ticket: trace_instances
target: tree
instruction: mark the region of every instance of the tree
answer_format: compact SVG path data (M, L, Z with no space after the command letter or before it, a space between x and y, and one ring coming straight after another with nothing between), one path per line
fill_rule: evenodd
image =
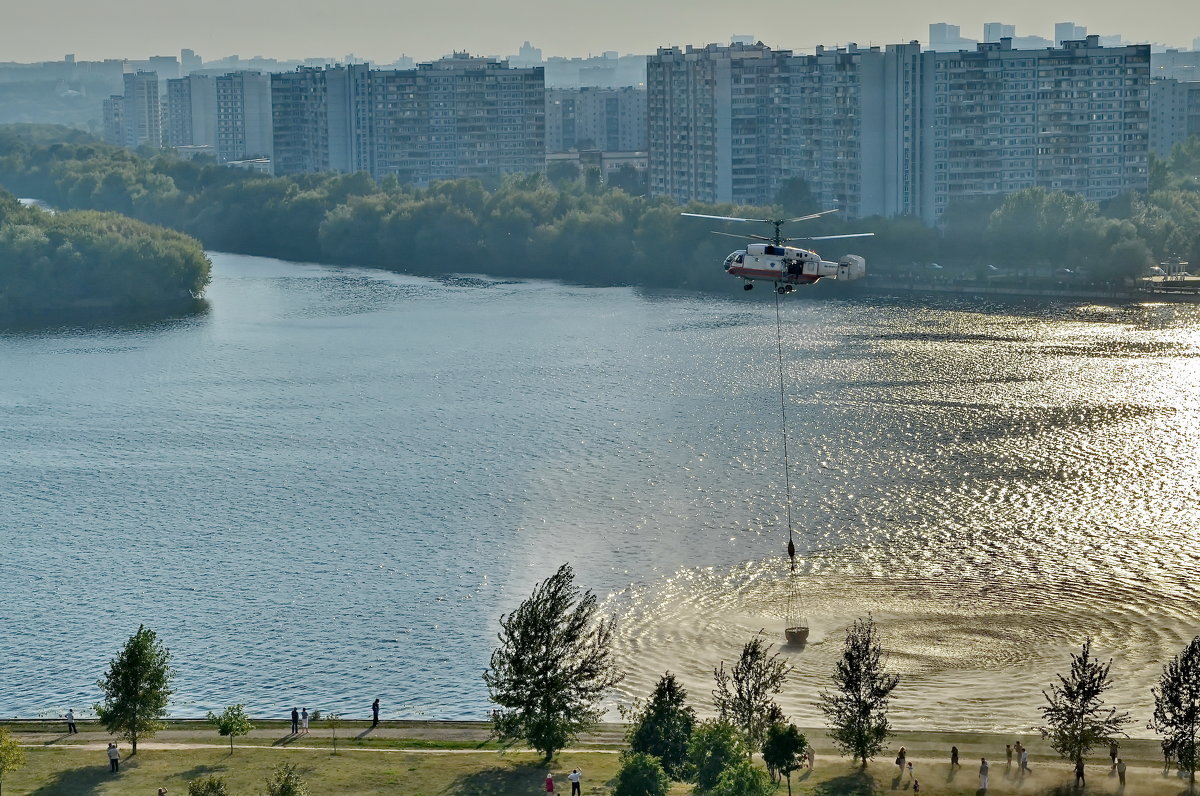
M686 704L687 692L677 681L674 675L668 672L661 677L645 707L635 706L626 735L631 751L655 756L660 759L662 767L672 779L682 779L687 765L688 745L697 721L694 709Z
M306 783L296 772L296 764L282 763L274 768L271 774L267 779L267 796L308 796L308 789Z
M171 682L175 672L171 665L171 653L158 641L155 632L139 625L139 630L129 639L124 647L111 661L105 676L96 682L104 694L103 702L96 704L94 710L100 722L108 731L129 741L132 747L132 754L137 754L138 739L151 737L164 726L163 721L172 691Z
M761 769L748 760L739 759L723 771L711 791L711 796L770 796L775 788L768 775Z
M652 755L635 752L626 756L617 775L612 796L666 796L670 789L670 778L658 758Z
M739 730L726 722L720 721L707 721L701 723L694 731L689 746L689 759L693 769L697 790L702 792L710 790L715 787L722 772L731 765L742 761L746 754L746 749Z
M193 780L188 783L188 796L229 796L227 787L224 779L216 776L209 776Z
M1154 705L1153 717L1147 727L1164 736L1163 749L1169 749L1178 762L1179 770L1188 772L1194 787L1197 756L1197 732L1200 727L1200 635L1164 666L1159 682L1152 690Z
M255 728L244 711L244 704L228 705L220 716L210 711L207 717L209 722L215 726L220 736L229 736L230 742L230 752L232 756L235 738L246 735Z
M886 662L877 630L872 618L856 620L847 634L842 655L836 665L833 678L836 691L822 691L820 701L832 739L842 752L862 761L864 769L870 758L878 754L891 732L887 714L891 693L899 681L898 676L886 673L884 667Z
M744 736L748 754L762 746L768 727L783 720L782 712L771 696L782 691L782 684L791 668L786 662L779 660L779 653L770 656L771 645L764 644L761 638L755 637L744 646L738 661L728 673L723 663L714 672L717 685L713 692L714 704L720 718L739 728Z
M808 748L807 740L794 724L777 723L769 728L762 750L763 759L773 779L781 775L787 778L789 796L791 792L790 777L791 772L802 767L802 759Z
M9 773L18 769L25 765L27 758L26 751L18 743L7 728L0 728L0 794L2 794L4 777Z
M1091 639L1087 638L1079 655L1071 654L1071 670L1067 676L1057 675L1059 683L1051 686L1050 693L1042 692L1047 704L1040 708L1045 724L1039 729L1043 738L1049 739L1051 747L1063 758L1079 765L1096 745L1109 742L1118 734L1125 735L1121 728L1130 722L1129 713L1118 713L1116 709L1104 706L1103 695L1112 685L1110 678L1111 660L1106 664L1091 657Z
M331 730L332 746L332 754L337 754L337 746L336 742L337 738L336 732L341 723L341 714L330 711L325 718L326 726Z
M537 585L532 594L511 613L500 618L499 646L492 654L489 669L483 675L491 700L502 708L493 714L493 728L496 735L510 743L523 738L549 761L557 750L565 747L580 732L597 724L603 712L597 705L605 693L622 679L612 660L611 640L616 620L599 618L596 596L589 591L579 593L571 567L564 563L552 577Z

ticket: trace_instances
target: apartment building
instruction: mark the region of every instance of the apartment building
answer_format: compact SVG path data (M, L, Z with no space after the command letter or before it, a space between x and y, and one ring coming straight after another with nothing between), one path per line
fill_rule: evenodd
M273 145L271 91L271 76L260 72L244 71L231 73L215 78L216 112L216 150L218 160L222 162L270 157Z
M583 149L617 152L645 151L647 144L647 94L644 88L628 87L612 89L586 87L581 89L547 89L546 94L546 115L545 119L546 151L550 153L577 151Z
M105 129L114 135L109 141L130 148L136 148L144 145L159 147L163 144L162 125L162 108L160 100L158 75L154 72L140 71L123 75L124 92L119 103L114 95L105 105Z
M215 79L208 75L197 74L167 81L167 105L165 139L168 146L177 147L216 147L217 137L217 96Z
M1151 135L1150 149L1156 155L1163 158L1169 156L1175 144L1183 141L1192 136L1200 136L1200 81L1180 81L1168 78L1155 78L1150 81Z

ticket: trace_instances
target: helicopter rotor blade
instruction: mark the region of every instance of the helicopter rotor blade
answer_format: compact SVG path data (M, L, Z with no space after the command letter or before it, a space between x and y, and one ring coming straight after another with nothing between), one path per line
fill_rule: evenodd
M737 222L750 222L773 223L770 219L757 219L734 217L729 217L712 215L688 213L680 213L681 216L695 217Z
M853 234L846 234L822 236L787 238L788 241L797 241L806 240L810 241L817 240L824 240L850 238L875 236L875 233L855 233Z
M740 234L715 231L709 231L713 234L744 239L751 239L772 242L772 238L764 236L752 234Z
M780 223L789 223L814 219L829 214L838 212L838 209L827 210L795 218L787 219Z

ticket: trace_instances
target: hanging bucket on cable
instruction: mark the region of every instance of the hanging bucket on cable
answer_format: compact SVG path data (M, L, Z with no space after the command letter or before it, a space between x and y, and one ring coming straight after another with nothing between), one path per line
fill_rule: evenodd
M785 621L785 628L784 632L787 643L793 645L805 645L809 635L809 626L802 598L798 586L797 576L794 569L789 577L789 591Z

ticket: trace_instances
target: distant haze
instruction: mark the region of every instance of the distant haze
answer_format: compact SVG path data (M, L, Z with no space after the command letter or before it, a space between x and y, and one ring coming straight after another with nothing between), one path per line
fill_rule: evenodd
M618 0L585 3L569 0L398 2L391 0L360 0L350 3L309 3L280 0L173 2L166 0L127 0L114 4L85 0L4 1L0 6L0 61L58 60L67 52L82 60L176 54L187 47L209 60L233 54L284 59L354 56L385 64L403 54L425 61L460 49L476 54L509 55L527 39L547 56L584 56L614 49L622 53L651 53L659 46L727 42L731 34L750 35L773 47L807 50L818 44L883 44L927 39L929 22L958 24L964 37L981 39L983 22L994 21L1017 25L1017 34L1052 37L1054 22L1072 21L1099 35L1121 34L1129 41L1153 41L1187 48L1200 33L1200 4L1192 0L1165 0L1147 7L1140 4L1075 0L1050 4L1025 0L990 4L919 0L899 2L800 3L780 0L693 0L689 3Z

